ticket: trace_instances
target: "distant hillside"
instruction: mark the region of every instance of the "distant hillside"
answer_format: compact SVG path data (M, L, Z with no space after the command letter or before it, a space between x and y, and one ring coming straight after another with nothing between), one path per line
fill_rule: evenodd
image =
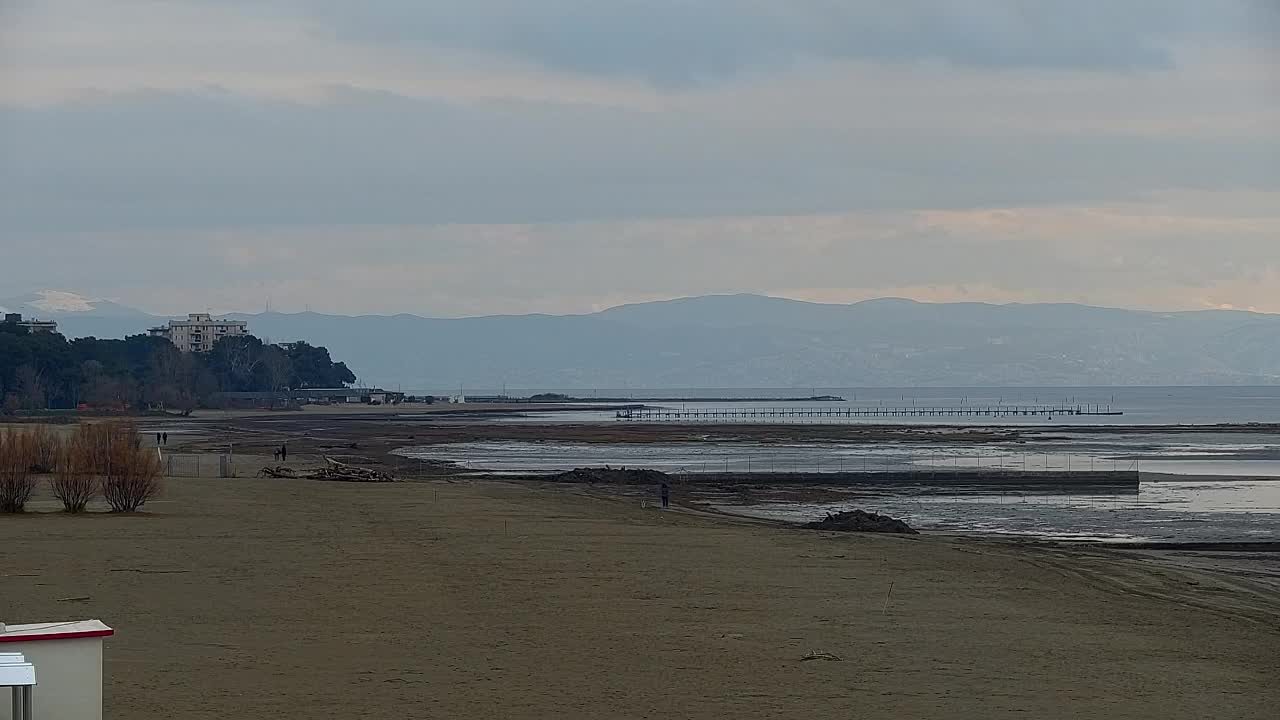
M749 295L702 297L625 306L581 316L508 316L456 319L427 319L409 315L349 318L314 314L241 316L258 332L278 339L305 338L328 346L369 382L408 388L511 387L832 387L857 386L1268 384L1280 382L1280 316L1222 311L1155 313L1071 305L926 304L892 298L847 305L816 304Z
M502 316L435 320L411 315L346 317L312 313L235 315L248 321L254 334L277 341L300 339L327 346L367 383L413 390L452 388L462 384L472 388L521 387L804 387L885 386L1280 384L1280 316L1232 311L1157 313L1063 304L927 304L888 298L849 305L817 304L751 295L700 297L623 306L593 314L570 316ZM143 315L98 317L92 312L53 315L71 335L96 327L130 327L135 333L162 319Z

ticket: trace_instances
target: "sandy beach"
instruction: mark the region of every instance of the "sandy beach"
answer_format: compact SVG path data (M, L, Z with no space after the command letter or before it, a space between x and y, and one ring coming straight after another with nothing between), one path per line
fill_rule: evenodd
M239 478L174 480L144 516L39 514L0 518L0 603L7 622L95 617L117 628L106 649L107 718L224 718L247 708L250 717L580 718L1035 717L1270 718L1280 703L1280 602L1273 588L1211 571L1174 567L1116 553L974 539L833 535L683 512L665 512L568 488L481 482L367 485ZM811 652L833 653L841 660L802 660ZM33 509L53 510L42 496Z

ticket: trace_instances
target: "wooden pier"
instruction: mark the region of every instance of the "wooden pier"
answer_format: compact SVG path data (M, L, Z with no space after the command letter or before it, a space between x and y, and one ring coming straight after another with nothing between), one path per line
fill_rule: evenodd
M933 407L902 406L828 407L768 407L738 408L734 407L687 409L663 407L630 408L617 411L616 418L623 421L703 421L726 420L754 421L774 419L831 418L936 418L952 417L985 418L1041 417L1049 419L1066 416L1121 416L1124 412L1115 410L1109 405L990 405L986 406L955 406Z
M718 486L739 484L859 488L870 492L951 495L1000 493L1004 492L1043 495L1100 495L1137 496L1142 477L1138 470L1036 470L1024 471L1011 468L952 468L936 466L920 466L909 469L894 469L885 471L777 472L681 472L674 474L678 482L691 485L701 484Z

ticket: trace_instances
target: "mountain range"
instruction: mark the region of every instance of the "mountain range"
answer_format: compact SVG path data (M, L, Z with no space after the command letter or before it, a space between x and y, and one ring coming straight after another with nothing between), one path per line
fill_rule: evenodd
M716 295L628 305L584 315L522 315L440 319L413 315L345 316L308 313L233 314L227 317L248 320L252 333L273 341L303 340L328 347L335 358L346 362L365 383L436 393L452 388L622 388L835 387L1280 384L1280 315L1235 311L1154 312L1064 304L923 303L895 298L844 305L811 303L756 295ZM121 337L168 320L124 306L61 291L45 291L0 301L0 308L58 322L66 336Z

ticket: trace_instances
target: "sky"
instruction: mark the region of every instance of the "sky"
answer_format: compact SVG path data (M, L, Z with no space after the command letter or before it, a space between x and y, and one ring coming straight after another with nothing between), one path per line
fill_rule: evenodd
M1111 2L788 0L0 0L0 298L49 288L109 299L156 313L277 310L446 316L535 312L587 312L627 302L714 293L754 292L833 303L893 295L927 301L1070 302L1153 309L1241 308L1280 311L1280 0L1115 0Z

